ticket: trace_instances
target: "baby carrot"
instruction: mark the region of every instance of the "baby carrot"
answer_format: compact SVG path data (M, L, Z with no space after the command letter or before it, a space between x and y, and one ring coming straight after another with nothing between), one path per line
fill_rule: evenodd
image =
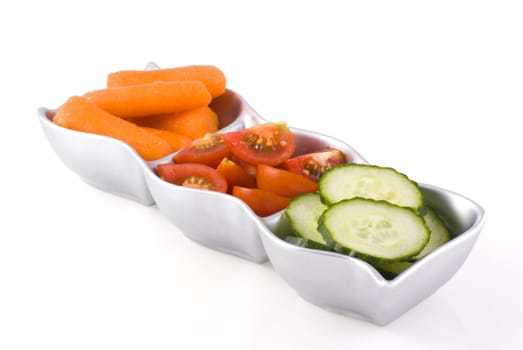
M147 160L152 160L160 158L174 151L167 141L160 137L130 122L112 115L93 104L88 102L85 97L73 96L68 99L57 111L53 118L54 123L63 127L75 130L113 137L125 142L135 149L140 156Z
M112 87L123 86L161 81L199 80L203 82L207 87L212 96L216 97L220 95L225 91L226 85L226 80L225 76L221 70L214 66L198 65L192 65L181 67L152 70L134 70L120 71L108 74L107 83L107 87Z
M144 129L156 135L161 137L168 142L175 151L191 143L193 141L190 137L180 134L166 130L159 129L147 127L141 127Z
M130 120L138 125L167 130L190 137L193 139L201 138L206 134L216 132L219 127L218 117L214 111L208 107L202 107L194 109L176 113L130 119Z
M84 95L88 101L95 104L106 111L116 116L126 118L177 112L208 105L211 100L211 96L204 84L200 81L194 80L188 81L162 82L158 82L102 89L89 92Z

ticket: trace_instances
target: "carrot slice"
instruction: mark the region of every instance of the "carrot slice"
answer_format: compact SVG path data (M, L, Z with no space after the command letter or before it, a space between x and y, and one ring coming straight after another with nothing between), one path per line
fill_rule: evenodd
M204 84L201 81L193 80L191 81L159 82L102 89L89 92L84 95L88 101L95 104L106 111L116 116L126 118L169 113L193 109L198 107L207 106L211 100L211 96Z
M167 141L171 145L175 151L185 146L189 145L193 140L189 137L181 134L175 133L170 131L147 127L141 127L144 129L161 137Z
M202 138L205 134L217 132L219 123L216 113L208 107L202 107L194 109L176 113L138 118L136 118L130 120L138 125L167 130L190 137L193 139Z
M207 87L212 96L216 97L225 92L226 84L226 79L224 74L221 70L214 66L198 65L180 67L152 70L132 70L120 71L108 74L107 83L107 87L111 87L124 86L162 81L201 80Z
M174 151L167 141L151 132L139 127L132 123L112 115L93 104L88 102L85 97L73 96L68 99L57 111L53 118L54 123L63 127L75 130L113 137L125 142L135 149L140 156L147 160L152 160L160 158Z

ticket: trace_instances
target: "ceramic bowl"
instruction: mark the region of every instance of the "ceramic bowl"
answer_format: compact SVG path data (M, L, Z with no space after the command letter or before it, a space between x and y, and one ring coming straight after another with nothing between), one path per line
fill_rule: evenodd
M421 301L431 295L450 279L462 265L471 251L478 237L485 220L485 213L482 207L473 201L457 193L426 184L420 184L426 204L437 212L447 225L452 236L451 240L425 257L391 280L386 279L375 269L363 260L332 252L308 249L292 245L281 239L290 233L289 225L284 215L275 216L266 222L268 229L260 230L262 243L275 270L298 294L306 300L325 309L359 318L380 325L386 325L394 320Z

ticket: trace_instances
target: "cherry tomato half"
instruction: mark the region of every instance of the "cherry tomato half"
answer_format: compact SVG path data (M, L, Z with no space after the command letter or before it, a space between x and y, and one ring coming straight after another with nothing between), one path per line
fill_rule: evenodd
M227 158L223 158L223 159L220 163L216 169L219 173L223 175L227 182L230 190L235 186L239 186L243 187L252 188L256 187L256 183L255 179L246 172L243 168L233 161Z
M303 193L316 192L318 189L318 184L304 176L285 170L276 168L261 164L259 164L257 168L257 182L258 188L286 197L293 197L299 194Z
M215 191L225 193L227 192L227 183L224 177L215 169L203 164L189 163L184 163L182 164L160 164L157 168L158 175L164 180L173 184L192 188Z
M218 165L223 158L231 155L231 153L221 134L210 133L199 139L193 140L190 145L186 146L175 155L173 159L175 163L198 163L207 165L214 168Z
M232 195L242 200L259 216L266 216L271 215L283 209L288 205L290 198L285 197L266 191L260 189L235 186L232 191Z
M234 132L224 133L224 139L235 156L242 160L252 164L264 164L274 166L282 163L291 157L295 150L295 143L294 136L285 123L267 123L254 126L250 128Z
M346 163L346 160L344 155L339 149L329 148L322 151L302 155L288 159L283 165L284 168L294 173L303 175L316 182L318 182L320 176L327 170L334 166Z
M257 166L254 164L249 163L236 157L237 156L232 155L230 159L244 169L248 175L255 179L256 176Z

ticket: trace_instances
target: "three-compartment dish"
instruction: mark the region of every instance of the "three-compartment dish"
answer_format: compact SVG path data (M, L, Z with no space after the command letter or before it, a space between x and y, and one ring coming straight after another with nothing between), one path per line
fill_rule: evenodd
M392 279L388 279L372 265L356 256L333 251L313 249L290 243L284 239L293 233L284 210L265 216L259 216L243 201L229 194L174 185L158 177L157 166L170 163L177 152L152 160L145 160L131 146L115 138L67 129L52 122L56 110L41 107L37 113L42 129L55 152L68 167L87 183L102 190L132 199L144 205L157 205L160 211L189 238L210 248L229 253L260 264L269 260L277 273L306 300L322 307L382 325L387 324L433 293L451 278L462 265L476 242L485 219L484 210L475 202L459 194L429 184L418 184L423 196L423 204L438 213L450 233L450 240L414 263ZM240 131L267 122L237 92L227 89L223 94L214 98L209 106L218 116L220 133ZM358 152L345 142L311 131L290 127L296 143L294 156L334 148L342 152L347 162L364 165L368 163ZM149 70L157 67L153 64L149 64Z

